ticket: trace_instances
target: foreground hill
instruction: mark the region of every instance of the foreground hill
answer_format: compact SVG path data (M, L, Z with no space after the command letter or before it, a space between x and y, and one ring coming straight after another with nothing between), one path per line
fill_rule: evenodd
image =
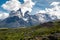
M55 21L53 22L44 23L42 24L34 27L26 28L13 28L15 29L11 28L12 29L8 28L10 29L6 28L1 28L0 31L0 40L60 40L60 21Z

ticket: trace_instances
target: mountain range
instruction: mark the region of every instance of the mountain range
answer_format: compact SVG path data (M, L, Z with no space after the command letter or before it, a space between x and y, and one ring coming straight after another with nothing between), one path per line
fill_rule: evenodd
M9 17L5 18L5 19L0 21L0 25L1 29L3 27L13 28L20 27L28 27L38 25L42 23L48 22L54 20L56 20L58 18L54 15L46 14L42 13L38 13L34 15L30 15L29 12L30 11L26 11L24 14L24 17L23 14L21 11L21 9L20 9L16 11L12 11L9 13Z

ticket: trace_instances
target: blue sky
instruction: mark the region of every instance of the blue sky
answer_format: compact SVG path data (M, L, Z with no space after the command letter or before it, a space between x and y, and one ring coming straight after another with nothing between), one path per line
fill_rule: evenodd
M1 6L1 5L7 1L7 0L2 1L4 0L0 0L0 7L0 11L5 11Z
M51 7L50 4L55 1L56 2L60 2L60 0L33 0L31 1L35 2L35 4L32 9L31 14L35 14L37 11L41 10L45 10L45 8L50 8ZM5 2L9 0L0 0L0 11L8 12L8 11L3 9L1 6L2 4L7 3ZM24 0L19 0L21 3L22 5L24 2Z

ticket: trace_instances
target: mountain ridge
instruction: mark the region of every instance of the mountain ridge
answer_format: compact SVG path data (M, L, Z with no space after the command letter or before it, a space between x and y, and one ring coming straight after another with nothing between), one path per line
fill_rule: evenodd
M11 11L9 17L8 17L0 22L0 26L3 26L4 25L8 27L23 27L30 26L28 27L33 26L34 26L42 23L54 20L56 20L58 18L54 15L47 14L39 13L38 13L34 15L30 15L29 12L30 11L26 11L24 15L23 14L21 11L21 9L17 10L15 13L15 11Z

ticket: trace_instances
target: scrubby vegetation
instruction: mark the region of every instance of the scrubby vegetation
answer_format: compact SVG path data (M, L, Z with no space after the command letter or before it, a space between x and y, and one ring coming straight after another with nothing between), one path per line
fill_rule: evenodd
M56 22L50 22L39 25L34 27L24 28L1 28L0 31L0 40L60 40L60 22L58 21L54 21Z

